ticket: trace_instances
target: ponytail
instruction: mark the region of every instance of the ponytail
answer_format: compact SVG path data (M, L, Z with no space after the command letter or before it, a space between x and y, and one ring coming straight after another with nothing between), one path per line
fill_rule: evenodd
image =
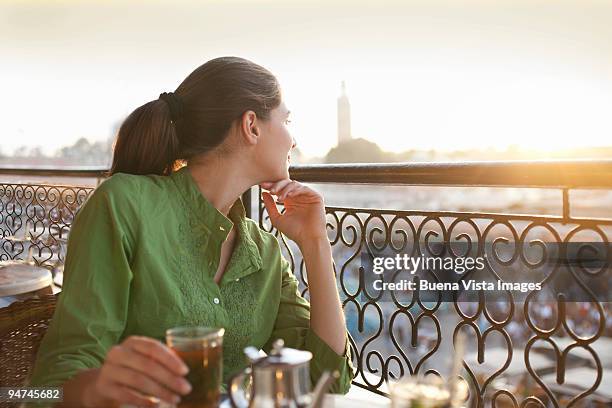
M167 103L159 99L147 103L134 110L125 120L120 127L115 145L110 175L120 172L125 173L141 175L149 174L168 175L178 167L179 142L175 124L171 119L170 109Z

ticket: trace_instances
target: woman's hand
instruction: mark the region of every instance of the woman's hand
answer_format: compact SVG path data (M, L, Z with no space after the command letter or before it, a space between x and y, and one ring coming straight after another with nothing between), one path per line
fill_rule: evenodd
M162 343L154 339L140 336L131 336L118 345L113 346L109 351L96 379L92 385L94 390L85 397L90 399L86 402L86 406L107 406L121 404L130 404L140 406L157 406L157 402L153 397L163 400L169 403L179 403L180 395L184 395L190 392L191 386L183 376L187 373L188 368L172 350Z
M286 179L276 182L265 182L259 185L270 192L262 192L263 201L273 226L299 245L315 239L327 239L324 198L316 191L296 181ZM285 208L285 212L281 215L271 194L276 195Z

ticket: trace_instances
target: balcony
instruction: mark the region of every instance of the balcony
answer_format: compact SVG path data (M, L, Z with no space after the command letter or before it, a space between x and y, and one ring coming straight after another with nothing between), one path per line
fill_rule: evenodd
M328 235L333 248L337 281L346 316L356 370L354 385L376 394L387 395L387 383L406 375L429 374L447 376L445 368L453 350L453 339L461 332L468 338L462 373L470 388L469 407L571 406L576 407L607 406L612 400L612 322L610 318L610 239L612 235L612 218L609 211L612 200L612 161L544 161L540 162L501 162L363 165L312 165L291 167L291 177L301 182L319 184L341 198L343 194L375 194L390 207L361 208L327 205ZM575 243L586 247L595 243L606 252L605 264L598 270L560 257L563 268L553 268L542 281L543 287L559 276L572 284L566 288L584 288L578 299L571 293L556 292L554 298L543 301L532 292L519 299L510 294L503 301L492 301L480 292L475 301L421 299L418 290L402 298L383 299L370 291L360 255L371 248L410 248L411 253L423 256L448 247L451 242L469 243L476 253L493 260L486 270L503 281L512 274L529 274L538 269L546 250L534 261L524 248ZM25 259L29 253L37 264L50 267L63 262L62 242L68 235L75 212L104 177L104 169L46 169L0 168L0 260ZM302 292L308 297L306 270L295 245L272 228L256 187L242 196L250 216L265 230L275 234L301 285ZM532 192L541 192L546 202L538 213L528 213L519 206L505 205L501 211L486 209L488 200L499 190L509 190L528 202ZM445 192L456 187L475 198L463 208L454 208ZM386 187L405 188L404 208L391 208L391 195L385 201ZM583 215L577 200L596 196L603 210ZM9 238L23 235L26 228L31 228L31 239L23 242ZM28 180L67 179L53 184ZM430 208L430 198L438 195L436 208ZM605 296L591 290L595 281ZM403 190L394 190L395 197L401 197Z

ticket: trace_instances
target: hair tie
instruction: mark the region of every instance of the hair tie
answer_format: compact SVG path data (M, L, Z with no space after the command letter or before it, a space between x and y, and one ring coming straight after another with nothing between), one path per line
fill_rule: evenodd
M172 92L164 92L159 95L159 99L163 100L167 104L169 108L171 121L175 122L181 118L184 112L184 104L179 96Z

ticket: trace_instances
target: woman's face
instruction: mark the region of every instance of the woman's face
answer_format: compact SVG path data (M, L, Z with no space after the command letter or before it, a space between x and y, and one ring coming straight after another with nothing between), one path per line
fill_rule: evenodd
M289 112L283 101L279 106L270 112L270 116L268 120L259 121L260 134L255 149L255 159L257 168L261 171L260 176L266 181L278 181L289 177L288 168L289 169L291 149L295 146L295 142L287 127L289 123Z

